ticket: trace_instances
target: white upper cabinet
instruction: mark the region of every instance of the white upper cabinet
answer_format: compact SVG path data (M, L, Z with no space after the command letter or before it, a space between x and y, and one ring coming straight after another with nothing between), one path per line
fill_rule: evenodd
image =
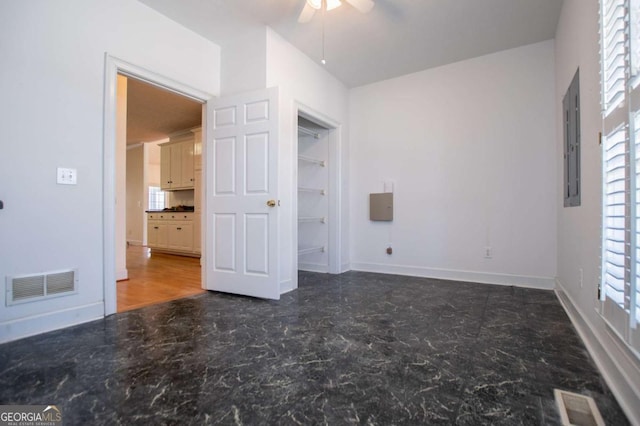
M192 133L184 137L180 137L165 144L161 144L161 187L163 190L194 189L194 139Z

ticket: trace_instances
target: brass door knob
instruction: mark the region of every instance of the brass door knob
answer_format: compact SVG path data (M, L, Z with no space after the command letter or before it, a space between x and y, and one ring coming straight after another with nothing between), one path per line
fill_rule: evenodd
M268 200L266 204L267 204L267 206L271 207L275 207L276 205L276 201L274 200Z

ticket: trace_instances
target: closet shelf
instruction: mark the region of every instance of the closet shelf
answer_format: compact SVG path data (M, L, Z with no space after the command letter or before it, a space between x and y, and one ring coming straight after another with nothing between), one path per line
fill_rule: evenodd
M325 195L326 193L324 189L307 188L299 187L298 190L300 192L314 193L322 195Z
M298 220L298 222L302 223L303 222L315 222L326 223L326 218L324 217L299 217Z
M315 139L319 139L319 133L316 132L312 130L306 128L302 126L298 126L298 133L301 134L309 136L311 136Z
M325 167L326 164L324 160L321 160L313 158L300 155L298 158L301 161L320 165L321 167Z
M318 253L326 251L324 246L319 246L319 247L299 248L298 251L298 255L304 255L314 253Z

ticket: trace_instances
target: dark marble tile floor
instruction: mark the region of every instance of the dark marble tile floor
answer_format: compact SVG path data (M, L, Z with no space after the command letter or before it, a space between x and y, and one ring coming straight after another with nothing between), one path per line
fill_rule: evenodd
M0 404L54 404L61 408L66 425L157 424L331 425L360 424L559 425L552 389L557 387L594 397L608 425L626 425L627 421L552 291L366 273L351 272L338 276L300 272L299 289L273 301L210 293L115 315L105 319L0 345Z

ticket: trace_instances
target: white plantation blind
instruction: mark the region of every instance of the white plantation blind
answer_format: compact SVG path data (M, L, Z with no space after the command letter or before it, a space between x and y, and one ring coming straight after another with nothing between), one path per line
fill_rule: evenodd
M635 237L631 248L633 256L635 259L635 267L629 291L630 299L629 303L631 318L631 324L632 328L636 328L640 322L640 214L640 121L640 111L636 110L631 115L633 128L632 133L632 138L634 146L635 159L634 163L635 169L635 214L633 218L633 225ZM635 44L640 45L640 43Z
M635 79L632 83L635 89L640 81L640 79L636 77L639 75L640 67L640 42L636 42L640 39L640 1L631 1L630 8L630 39L637 41L633 43L632 42L630 47L631 51L631 72Z
M628 219L626 213L628 193L626 182L627 166L626 131L622 128L604 138L604 207L603 246L604 250L603 257L603 281L604 293L622 308L624 305L625 279L625 272L627 268L626 257L626 232Z
M602 19L602 64L604 104L604 109L608 113L618 106L624 100L625 84L625 33L626 29L625 20L625 0L603 0Z
M601 281L602 315L626 343L639 355L640 351L640 110L640 91L638 87L640 63L640 0L601 0L601 60L603 128L603 150L602 154L603 174L602 266Z

